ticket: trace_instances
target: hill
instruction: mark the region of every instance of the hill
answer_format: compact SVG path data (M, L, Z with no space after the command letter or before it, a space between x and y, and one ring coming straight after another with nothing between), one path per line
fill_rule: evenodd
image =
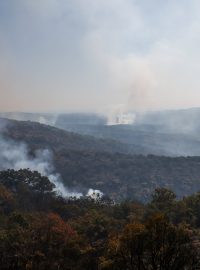
M6 128L2 129L3 135L17 141L22 141L34 148L42 148L49 147L53 150L59 150L61 149L67 151L67 150L88 151L97 151L113 153L117 152L124 153L134 153L134 147L130 147L126 144L121 143L117 141L109 139L98 139L92 136L86 135L82 135L71 132L65 131L51 126L29 121L21 121L11 120L0 118L0 125L6 126ZM137 154L137 146L135 146Z
M54 114L36 113L4 113L0 114L3 117L19 120L28 120L50 125L67 131L83 135L87 135L95 137L99 139L118 141L118 149L112 149L122 153L137 154L141 154L145 155L149 154L171 156L200 156L200 141L199 137L200 125L200 108L191 108L193 109L157 111L141 113L137 112L131 112L134 116L134 123L129 125L107 125L107 118L104 116L95 114L77 113ZM119 143L123 144L123 147L119 147Z
M151 154L157 155L174 156L200 156L200 140L198 134L189 134L173 132L168 129L164 126L160 125L146 124L122 125L115 125L111 126L103 125L96 126L92 125L74 125L66 125L64 129L73 132L84 135L90 135L100 139L112 139L121 143L130 145L130 150L135 148L135 153L140 154L146 155ZM63 128L62 126L58 126L59 128Z
M111 138L120 142L131 145L138 145L139 154L149 154L171 156L200 156L200 141L199 137L200 125L200 108L194 108L192 109L157 111L141 113L137 112L133 112L134 120L133 124L126 125L122 124L112 125L107 125L99 121L98 124L90 121L80 121L80 116L76 115L73 117L67 114L59 115L58 116L55 122L55 126L70 131L85 135L91 135L100 138L109 139Z
M99 140L92 137L78 135L37 123L10 121L3 133L5 137L19 142L23 141L27 144L30 150L30 155L34 155L34 151L38 149L48 149L52 151L53 155L53 161L56 171L61 174L64 185L72 189L85 193L89 188L98 189L116 200L128 199L148 200L151 193L156 187L169 187L177 193L178 197L184 196L200 190L200 157L178 157L176 158L150 155L146 156L120 153L120 146L116 143L113 144L105 140Z

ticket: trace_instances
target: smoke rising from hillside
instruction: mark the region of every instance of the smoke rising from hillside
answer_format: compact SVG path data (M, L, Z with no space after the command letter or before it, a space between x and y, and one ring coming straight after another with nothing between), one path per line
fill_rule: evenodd
M25 143L16 141L12 139L6 137L5 132L9 125L12 125L6 119L0 118L0 170L15 169L13 170L28 169L32 171L38 171L42 176L46 176L55 186L54 191L58 194L66 198L73 197L79 198L83 196L82 192L73 191L69 190L63 183L62 178L60 174L56 172L53 163L53 153L47 149L43 149L37 150L33 153L30 154L29 148ZM99 199L103 196L102 192L98 190L94 190L90 188L86 194L86 196L90 197L95 200Z
M102 198L104 194L99 190L89 189L87 194L86 195L86 196L91 198L95 200L98 200Z
M0 170L12 169L16 170L23 169L29 169L32 171L38 171L43 176L47 176L52 183L56 185L55 191L64 197L79 197L83 194L75 192L71 192L63 185L62 180L59 174L55 172L54 165L53 167L51 152L48 150L40 150L36 151L34 157L30 157L29 155L27 146L23 143L17 143L11 140L7 140L1 137L0 138Z

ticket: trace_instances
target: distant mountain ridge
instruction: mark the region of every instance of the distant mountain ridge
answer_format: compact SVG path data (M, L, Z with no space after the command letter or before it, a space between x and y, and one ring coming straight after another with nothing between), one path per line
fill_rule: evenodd
M127 154L123 144L107 140L100 140L90 136L83 136L38 123L6 120L7 125L2 134L5 138L9 138L18 142L23 141L29 146L31 156L36 149L48 149L52 151L53 155L53 160L56 171L61 174L64 185L74 190L85 192L90 188L99 189L107 195L116 200L129 199L148 200L151 193L156 187L165 187L170 188L177 193L178 197L184 196L196 192L200 190L200 157L178 157L176 158L150 155L146 156L139 155ZM1 119L0 124L6 121Z
M149 154L171 156L200 156L200 108L193 108L194 109L160 111L160 112L135 113L136 115L134 124L130 125L107 125L107 120L105 116L93 114L70 113L54 115L56 114L24 113L6 113L1 115L11 119L24 120L28 120L50 125L71 132L83 135L87 135L95 137L99 139L108 140L114 140L115 142L122 143L120 147L117 151L124 153L139 154L145 155Z
M117 141L109 139L99 139L89 135L82 135L72 132L67 131L48 125L41 124L36 122L26 121L19 121L0 118L0 123L6 122L6 129L1 133L5 136L17 141L22 141L35 148L42 148L49 147L53 150L63 148L66 152L67 150L84 151L93 151L113 153L119 152L120 153L132 153L136 154L141 151L137 145L131 147L125 143L121 143Z

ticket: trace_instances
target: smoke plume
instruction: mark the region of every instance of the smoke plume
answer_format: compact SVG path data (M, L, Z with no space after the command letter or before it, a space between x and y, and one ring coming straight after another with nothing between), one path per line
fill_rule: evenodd
M55 173L54 167L52 163L52 156L50 151L46 149L44 150L40 150L36 151L34 157L30 157L29 154L28 147L23 143L17 143L12 140L8 140L0 137L0 170L12 169L16 170L23 169L29 169L32 171L37 171L43 176L47 176L50 181L56 185L55 191L63 197L76 197L78 198L82 196L83 193L71 192L63 185L61 177L58 173Z
M64 186L62 179L60 174L55 172L55 169L53 163L53 157L51 152L47 149L35 150L34 156L30 156L28 147L25 143L21 142L17 142L15 141L4 137L3 133L6 129L9 123L4 119L0 119L0 170L15 169L13 170L28 169L32 171L38 171L42 176L46 176L55 186L54 190L58 194L64 197L72 197L79 198L83 196L82 192L71 191ZM103 195L102 191L97 190L89 189L85 196L91 197L95 200L100 199Z

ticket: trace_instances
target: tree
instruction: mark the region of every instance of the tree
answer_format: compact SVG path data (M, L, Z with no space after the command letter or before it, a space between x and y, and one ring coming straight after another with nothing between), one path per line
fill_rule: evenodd
M145 225L139 224L130 224L126 226L120 237L110 240L108 259L103 261L101 265L102 269L117 270L117 269L138 270L178 270L182 269L187 270L192 270L199 269L199 260L197 251L192 239L190 231L183 226L177 227L173 225L161 214L157 214L148 220L148 221Z
M148 205L146 213L147 217L153 215L151 214L159 213L163 213L172 221L174 217L175 213L174 212L176 204L176 196L174 192L168 189L164 188L157 188L152 195L152 199L150 203Z
M146 251L145 258L146 264L151 266L150 270L151 269L156 270L162 269L163 270L178 270L182 269L187 270L191 270L198 269L199 264L199 260L197 251L192 239L193 232L182 225L177 226L177 227L170 223L163 214L158 214L150 218L146 224L147 235L145 240L146 242Z

